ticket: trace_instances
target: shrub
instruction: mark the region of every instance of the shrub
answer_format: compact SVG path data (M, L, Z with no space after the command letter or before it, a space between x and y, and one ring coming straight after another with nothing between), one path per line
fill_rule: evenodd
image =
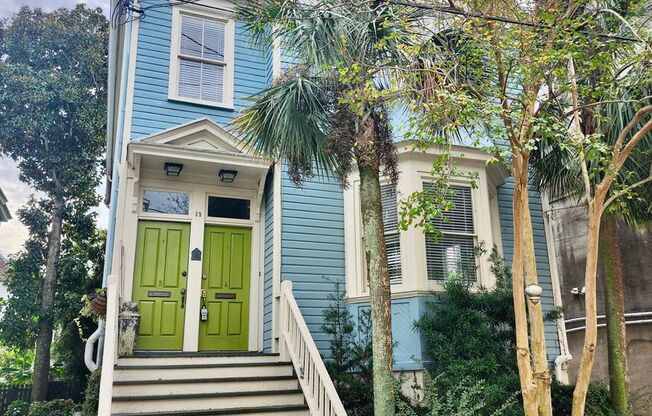
M101 374L101 369L97 369L92 373L88 376L88 380L85 392L84 401L82 404L81 412L83 416L96 416L98 407L99 399L100 382Z
M25 402L21 400L16 400L11 403L6 410L5 416L27 416L29 411L29 403Z
M415 325L425 342L427 356L434 361L430 373L431 386L426 386L426 392L432 396L430 403L442 402L452 405L448 396L451 391L465 392L470 395L482 395L484 406L474 411L474 415L491 415L500 409L502 415L518 415L523 413L517 401L508 399L516 396L520 389L516 359L512 292L509 286L509 272L495 250L491 254L492 270L496 276L497 286L495 290L473 289L467 283L453 276L445 283L443 292L434 294L432 299L427 302L427 311Z
M612 405L608 388L604 385L599 383L593 383L589 385L586 402L585 416L618 416ZM553 381L552 387L553 403L553 416L565 416L571 414L574 385L564 385Z
M331 303L323 312L324 320L322 328L326 334L330 336L330 349L331 355L325 364L346 410L349 416L373 416L373 391L371 329L369 312L361 314L357 326L353 321L353 317L345 303L345 295L342 282L336 281L334 293L329 294L328 298Z
M28 416L73 416L75 411L76 405L72 400L66 399L60 399L56 400L40 402L34 402L30 404Z

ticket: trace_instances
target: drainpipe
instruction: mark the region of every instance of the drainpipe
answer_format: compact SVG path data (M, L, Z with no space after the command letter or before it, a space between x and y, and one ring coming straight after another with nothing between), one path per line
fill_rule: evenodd
M120 178L119 169L123 149L127 91L132 26L132 22L130 19L125 25L123 54L122 58L117 126L115 132L115 145L113 146L112 173L110 180L110 208L103 274L102 287L106 287L108 277L111 273L111 266L113 255L117 205ZM103 352L105 321L100 319L98 328L87 340L85 351L85 364L92 372L100 366ZM117 55L117 37L119 33L117 29L112 29L110 40L115 44L115 52L110 46L109 50ZM109 82L115 79L117 66L115 62L109 62ZM108 111L110 115L113 110L114 89L109 87ZM97 356L94 363L92 359L93 343L98 342ZM107 129L112 130L110 124Z
M561 354L555 358L554 363L554 368L555 378L559 383L564 384L569 384L568 376L568 372L564 369L563 365L572 359L572 355L568 354Z

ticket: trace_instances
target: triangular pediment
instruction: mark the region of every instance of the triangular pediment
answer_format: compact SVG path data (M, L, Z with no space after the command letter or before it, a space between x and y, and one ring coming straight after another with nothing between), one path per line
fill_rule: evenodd
M244 154L248 154L248 149L236 137L214 121L208 118L203 118L148 136L137 141L141 143L164 145L172 145L182 147L189 149L204 150Z

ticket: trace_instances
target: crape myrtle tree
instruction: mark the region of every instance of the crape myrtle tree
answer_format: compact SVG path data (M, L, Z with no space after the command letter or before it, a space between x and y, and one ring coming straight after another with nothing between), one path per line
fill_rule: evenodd
M536 265L527 191L531 157L541 144L542 137L572 146L574 158L585 164L587 151L596 152L600 145L584 149L589 144L579 134L569 134L571 116L578 112L565 113L551 110L553 104L563 108L578 108L575 75L570 72L569 59L576 53L589 73L611 63L599 54L593 56L585 52L593 42L620 42L623 38L602 34L596 22L604 13L613 13L606 6L587 2L449 2L444 5L433 2L420 3L394 1L417 8L431 10L435 16L425 29L433 27L433 22L444 22L433 35L435 60L424 62L414 81L429 88L421 92L422 104L436 118L467 101L477 111L460 111L456 123L462 126L482 125L482 129L473 133L504 140L505 144L491 149L497 160L505 162L510 169L515 182L513 213L514 246L512 268L516 326L517 360L526 415L551 414L550 377L547 365L541 308L540 303L528 301L526 314L525 284L531 289L537 289ZM585 187L591 212L599 213L605 204L604 193L637 143L647 131L647 125L642 124L648 111L644 105L626 124L614 144L610 158L602 158L605 182ZM595 345L593 332L597 330L589 302L587 306L587 340L581 367L589 370L581 372L574 398L574 415L582 415ZM587 262L587 302L595 297L595 269L593 256ZM589 232L590 239L596 237L597 227L595 221ZM589 177L584 168L580 178Z
M593 254L586 259L597 265L595 258L599 254L604 290L606 319L610 393L613 404L619 415L630 415L632 411L627 372L627 359L622 256L618 233L621 224L631 227L639 227L652 221L652 212L649 208L652 197L652 133L640 135L638 143L615 174L610 187L603 182L610 170L617 167L609 164L616 151L621 153L618 137L627 129L627 125L637 118L641 119L624 140L630 142L643 124L645 107L651 103L652 89L652 76L649 70L649 55L646 51L645 41L616 42L590 38L582 47L573 52L570 68L575 87L571 94L575 101L564 109L556 103L549 109L562 115L573 114L572 127L574 132L580 132L569 143L543 139L533 159L537 184L553 195L570 197L583 205L596 192L593 188L601 183L607 188L599 226L594 222L592 232L601 231L598 236L593 235ZM640 1L614 3L608 13L603 13L595 22L596 26L606 32L637 35L624 18L633 21L650 13ZM574 107L578 110L567 114L567 109ZM589 306L587 317L595 315ZM601 215L596 208L592 215Z
M590 10L587 2L573 1L492 2L438 1L413 2L396 0L389 2L428 11L431 16L418 31L431 42L419 42L420 48L427 48L431 57L413 68L406 81L415 86L413 105L426 120L448 119L478 145L486 146L494 156L494 161L504 163L510 171L514 181L513 208L514 243L512 265L512 279L515 319L517 360L525 415L550 415L552 411L550 390L551 378L545 346L544 323L541 303L526 298L526 289L534 296L539 288L528 196L531 156L538 147L543 131L556 139L567 138L568 117L560 117L547 111L549 102L557 102L568 95L570 87L566 73L569 49L584 41L586 36L568 36L568 33L588 33L590 17L596 10ZM427 215L429 209L442 209L435 204L421 204L418 215ZM424 56L423 50L415 50L418 55Z
M24 7L3 26L0 35L0 80L0 152L17 162L22 180L44 195L48 218L47 251L44 256L43 275L32 387L32 401L46 400L54 317L53 313L59 268L62 236L66 216L75 206L92 197L99 180L104 145L108 24L100 9L90 10L82 4L71 10L61 9L49 13Z
M402 47L406 42L403 22L413 21L417 14L403 15L404 8L379 1L332 0L316 2L266 0L238 5L237 13L259 39L280 43L298 65L275 80L272 86L254 97L254 102L233 123L247 144L260 153L286 163L291 177L297 184L316 173L337 176L345 185L347 176L354 168L359 172L363 239L370 296L372 326L374 407L376 415L394 415L394 379L392 375L392 345L390 289L382 216L379 178L383 174L395 182L398 176L396 151L392 141L387 112L393 101L392 74L383 68L401 66L404 55Z

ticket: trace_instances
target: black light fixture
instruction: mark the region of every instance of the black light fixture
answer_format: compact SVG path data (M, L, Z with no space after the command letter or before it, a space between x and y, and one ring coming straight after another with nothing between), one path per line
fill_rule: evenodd
M229 170L221 169L219 172L219 177L221 182L227 183L231 183L235 181L234 180L238 172L235 170Z
M166 173L167 176L171 176L175 177L179 176L183 168L183 164L169 162L165 162L164 169Z

